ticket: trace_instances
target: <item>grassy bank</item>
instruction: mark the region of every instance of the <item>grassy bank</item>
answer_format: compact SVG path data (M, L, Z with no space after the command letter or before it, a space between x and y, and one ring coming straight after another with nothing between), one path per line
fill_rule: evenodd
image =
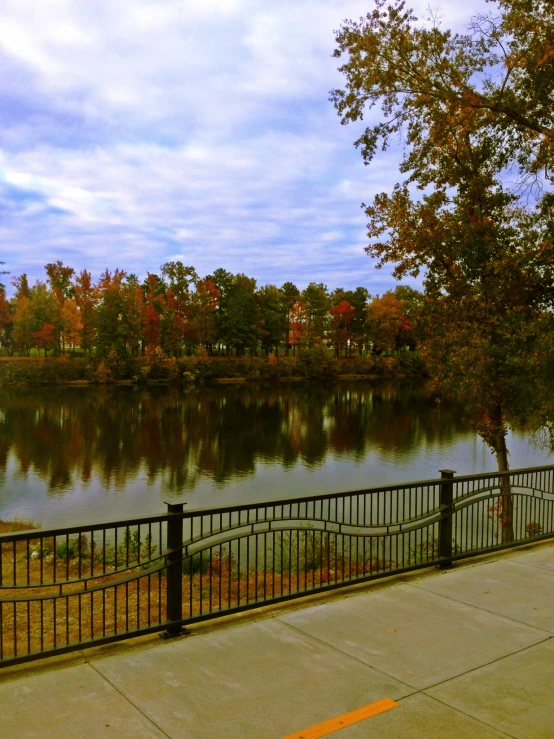
M390 357L376 356L358 356L346 359L336 359L323 350L304 351L299 357L284 356L264 358L260 357L229 358L225 357L194 357L170 358L158 353L145 357L129 357L123 359L114 354L101 358L66 357L41 359L0 357L0 385L10 386L25 385L97 384L122 383L129 384L174 383L180 384L225 381L287 381L313 379L351 379L371 377L390 378L400 376L417 377L425 374L424 364L418 355L405 353Z
M70 538L60 537L4 545L1 558L6 598L30 595L38 599L32 602L22 601L2 607L1 651L5 657L77 641L82 641L107 634L141 628L166 619L166 569L151 572L140 565L125 569L125 559L137 560L138 549L132 537L117 548L97 549L85 535ZM225 612L252 601L262 604L265 600L350 580L372 572L394 570L397 564L379 558L372 546L359 547L325 532L302 531L295 534L284 532L276 538L273 559L269 558L259 568L239 566L236 556L223 545L186 557L182 563L183 613L192 618L207 612ZM140 554L155 565L156 546L144 542ZM31 590L10 588L14 581L39 585ZM84 591L79 578L84 575L91 578L91 590ZM59 586L52 582L63 583L63 597L59 597ZM125 581L127 575L134 575L136 579Z

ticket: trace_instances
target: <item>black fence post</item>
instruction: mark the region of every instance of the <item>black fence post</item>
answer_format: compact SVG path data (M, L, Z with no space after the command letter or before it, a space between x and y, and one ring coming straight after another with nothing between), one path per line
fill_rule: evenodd
M167 599L167 620L171 622L179 622L182 618L182 597L183 587L182 583L183 535L183 520L182 516L184 504L174 504L166 503L169 514L178 514L168 518L167 525L167 547L169 551L167 558L166 593ZM176 623L175 627L171 625L160 636L165 639L177 636L186 632L182 625Z
M440 570L452 567L452 542L453 522L452 518L453 514L453 484L452 480L456 471L452 470L445 469L439 470L442 478L445 482L441 484L440 493L440 507L442 516L439 522L439 546Z

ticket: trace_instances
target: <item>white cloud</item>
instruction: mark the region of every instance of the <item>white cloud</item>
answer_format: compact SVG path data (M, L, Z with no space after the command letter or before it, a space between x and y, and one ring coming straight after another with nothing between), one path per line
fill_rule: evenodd
M0 14L0 53L8 71L0 81L5 123L0 131L0 199L3 258L14 274L26 270L33 277L42 276L42 264L59 258L79 269L86 267L96 272L117 266L145 275L176 254L204 274L218 267L250 273L259 283L295 280L300 286L313 279L346 286L391 280L390 273L376 272L363 252L365 219L359 205L398 179L395 151L366 169L352 146L358 128L341 126L328 99L328 90L343 83L336 69L333 32L345 17L357 18L371 9L371 0L284 0L271 4L240 0L120 0L116 3L92 3L87 0L4 0ZM460 27L473 10L487 8L482 0L473 0L461 10L449 3L447 13ZM426 0L417 1L418 10L425 10Z

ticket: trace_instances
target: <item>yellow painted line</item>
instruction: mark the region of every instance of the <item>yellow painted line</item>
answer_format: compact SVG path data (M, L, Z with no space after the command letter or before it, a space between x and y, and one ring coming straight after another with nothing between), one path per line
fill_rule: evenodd
M283 739L318 739L336 731L381 713L397 706L398 703L388 698L386 698L324 722L299 732L297 732L286 737Z

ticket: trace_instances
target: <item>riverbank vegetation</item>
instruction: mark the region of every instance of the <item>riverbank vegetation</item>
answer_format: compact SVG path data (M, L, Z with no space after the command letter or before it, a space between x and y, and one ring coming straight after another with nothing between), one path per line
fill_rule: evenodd
M0 358L0 386L29 386L67 384L83 385L90 384L130 384L134 385L178 383L183 384L210 382L277 381L285 382L315 379L323 380L407 377L419 377L425 374L424 364L418 354L403 352L393 356L368 355L337 359L324 348L302 351L298 356L240 357L210 357L205 354L187 357L167 357L162 351L148 352L145 357L120 356L114 351L103 357Z

